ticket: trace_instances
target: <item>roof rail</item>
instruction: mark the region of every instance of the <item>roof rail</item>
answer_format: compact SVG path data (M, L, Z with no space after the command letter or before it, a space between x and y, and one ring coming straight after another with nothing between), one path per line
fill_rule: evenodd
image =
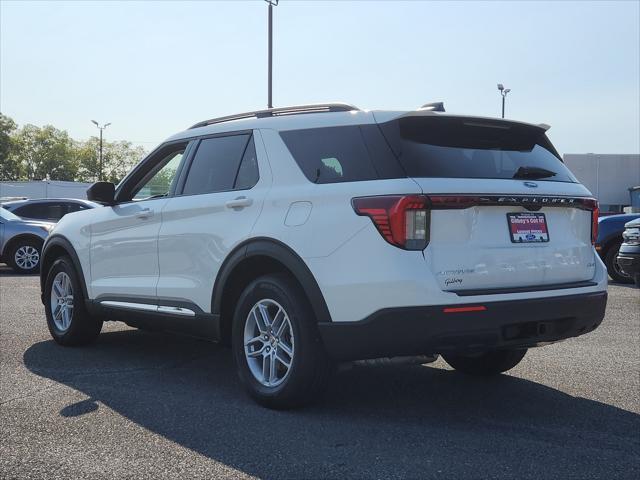
M268 117L290 115L311 113L338 112L359 111L360 109L352 105L344 103L328 103L326 104L318 104L298 105L285 107L281 107L242 113L215 118L207 120L197 123L188 129L192 129L214 124L221 123L248 118L264 118Z

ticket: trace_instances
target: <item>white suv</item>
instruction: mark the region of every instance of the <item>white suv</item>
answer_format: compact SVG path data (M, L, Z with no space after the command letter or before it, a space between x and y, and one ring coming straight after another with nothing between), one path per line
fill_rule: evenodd
M41 285L49 329L55 341L66 346L88 343L98 335L104 320L118 320L135 327L187 333L230 344L242 383L256 400L270 407L283 408L304 404L319 395L336 361L439 353L454 369L471 374L495 374L513 368L530 348L591 332L603 321L606 302L607 272L592 245L597 232L598 204L565 166L544 132L549 126L495 119L449 115L433 104L416 111L363 111L343 103L272 109L205 121L168 139L136 166L118 186L100 181L89 189L88 198L108 206L65 216L49 237L43 251Z

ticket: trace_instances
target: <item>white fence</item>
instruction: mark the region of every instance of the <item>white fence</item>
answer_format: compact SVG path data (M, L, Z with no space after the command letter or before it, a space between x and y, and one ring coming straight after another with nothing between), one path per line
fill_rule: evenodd
M86 199L86 190L92 184L88 183L61 181L19 181L15 182L7 181L2 181L0 184L0 198L15 197L38 198L75 198Z

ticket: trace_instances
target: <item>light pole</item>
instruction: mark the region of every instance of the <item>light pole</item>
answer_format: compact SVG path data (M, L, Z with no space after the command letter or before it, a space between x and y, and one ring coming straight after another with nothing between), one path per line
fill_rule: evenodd
M505 102L507 94L510 92L510 89L505 89L503 85L503 84L498 83L497 86L498 90L499 90L502 97L502 118L506 117L505 116Z
M100 130L99 145L99 176L98 180L101 181L103 180L103 130L107 128L112 123L107 123L102 126L99 125L97 121L91 120L96 126Z
M272 30L273 16L273 7L278 5L279 0L264 0L269 4L268 9L268 103L267 108L273 108L272 95L272 44L273 28Z

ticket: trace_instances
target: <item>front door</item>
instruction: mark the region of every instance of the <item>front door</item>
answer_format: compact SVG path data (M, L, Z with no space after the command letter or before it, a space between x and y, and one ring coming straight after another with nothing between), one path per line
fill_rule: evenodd
M126 191L117 198L117 205L97 208L92 211L90 256L91 254L91 297L95 299L106 298L121 300L138 298L152 300L156 298L156 287L159 271L157 251L162 209L167 202L186 148L186 144L174 144L160 150L137 169L125 181L123 188L119 188L119 192Z

